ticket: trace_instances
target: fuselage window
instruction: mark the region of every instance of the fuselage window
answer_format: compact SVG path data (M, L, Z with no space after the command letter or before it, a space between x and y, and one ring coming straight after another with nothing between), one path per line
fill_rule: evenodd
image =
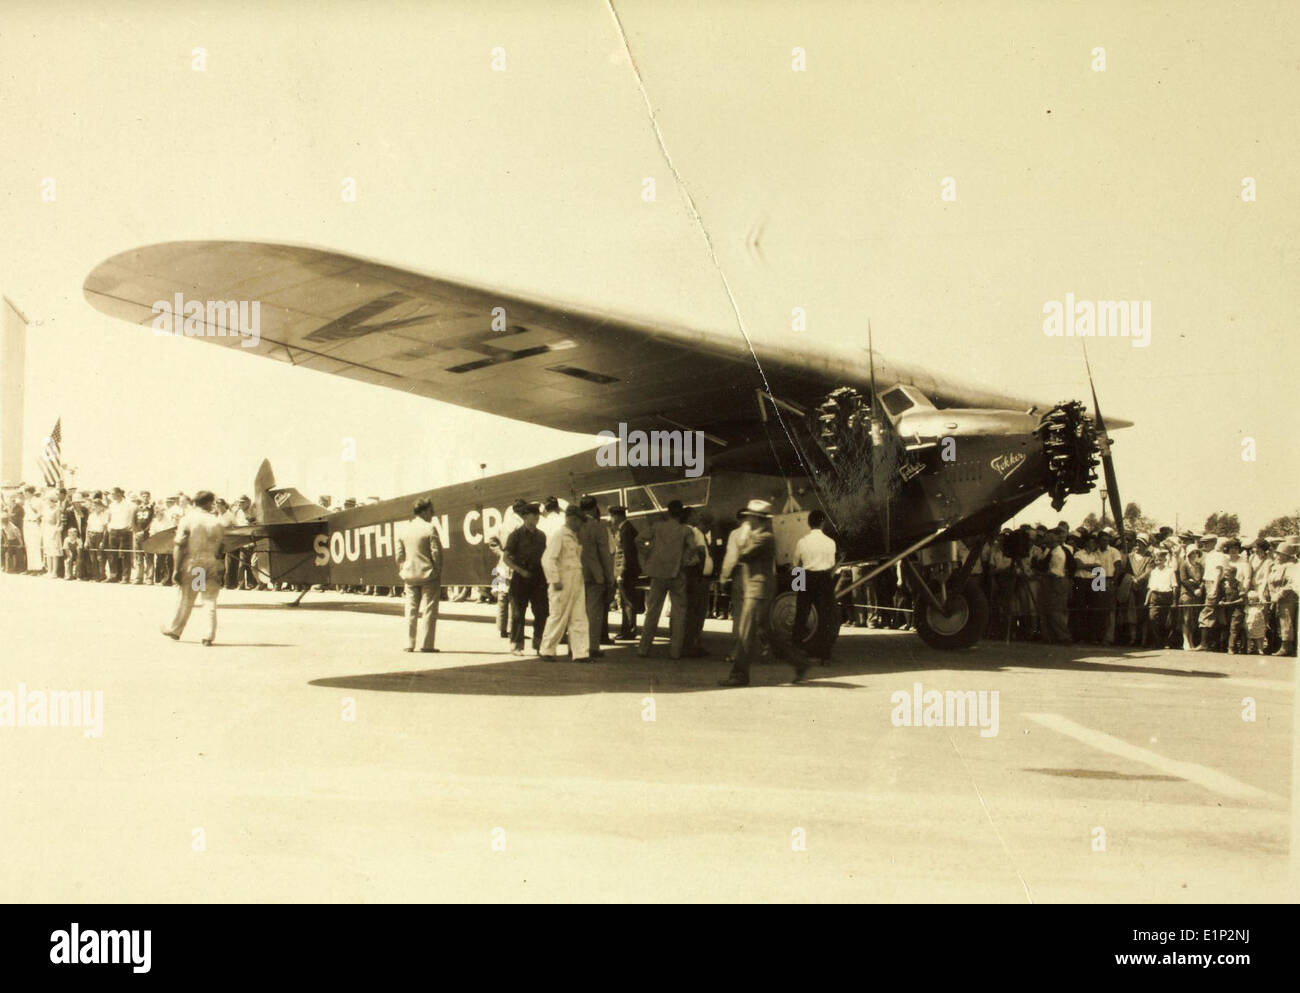
M652 512L657 509L646 487L642 486L625 488L625 502L629 515Z
M660 508L666 508L673 499L680 500L684 507L697 507L707 505L710 486L710 477L704 476L699 478L678 480L650 485L649 488L656 503Z
M887 412L892 417L896 417L915 405L914 401L900 388L893 388L882 395L881 401Z

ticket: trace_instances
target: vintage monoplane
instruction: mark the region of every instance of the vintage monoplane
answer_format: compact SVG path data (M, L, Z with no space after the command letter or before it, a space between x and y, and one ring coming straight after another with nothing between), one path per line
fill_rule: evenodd
M772 602L774 630L792 633L791 553L813 507L825 509L846 561L867 567L859 583L899 563L914 595L916 631L932 647L957 648L974 644L984 627L988 605L971 572L985 537L1045 492L1059 509L1066 496L1091 491L1100 453L1116 520L1122 519L1106 432L1093 390L1093 415L1079 402L1044 403L940 378L916 366L889 361L867 346L847 351L803 339L779 347L755 345L743 333L717 334L520 297L328 251L279 244L195 241L157 244L122 253L98 265L84 283L85 298L98 310L160 333L180 334L298 366L566 431L643 438L655 452L691 433L704 441L703 468L688 475L679 464L605 464L597 448L538 466L330 514L292 489L277 487L266 463L256 479L257 524L231 533L231 543L255 543L264 569L276 583L393 584L392 531L418 495L431 495L446 555L442 581L459 585L487 584L498 558L487 542L516 497L596 495L601 506L623 504L632 518L660 513L674 499L728 521L752 497L774 500L782 594ZM232 325L231 315L258 304L257 334ZM813 615L800 639L840 620Z

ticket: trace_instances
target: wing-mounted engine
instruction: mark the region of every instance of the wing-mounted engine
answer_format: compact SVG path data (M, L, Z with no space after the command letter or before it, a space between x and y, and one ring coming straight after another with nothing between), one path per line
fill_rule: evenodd
M1047 489L1054 509L1060 510L1069 494L1087 494L1095 487L1098 445L1095 425L1081 402L1071 401L1056 405L1042 417L1036 431L1043 444L1047 465Z
M840 387L827 396L816 408L816 430L821 447L836 468L858 464L864 456L869 455L873 443L870 401L851 387Z
M871 397L847 386L835 389L816 406L811 427L824 461L821 466L815 466L812 474L828 514L844 543L850 548L881 548L888 547L891 527L891 509L905 481L900 471L905 452L892 427L883 416L873 416Z

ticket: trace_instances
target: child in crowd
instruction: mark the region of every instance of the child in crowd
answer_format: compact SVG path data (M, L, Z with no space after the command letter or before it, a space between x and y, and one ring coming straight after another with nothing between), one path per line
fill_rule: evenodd
M1244 601L1235 565L1225 563L1217 587L1217 601L1222 620L1222 624L1227 633L1227 651L1231 654L1241 654L1243 650Z
M63 550L64 574L65 580L74 580L79 579L82 544L80 536L76 528L70 527L66 530L62 546Z
M1261 603L1258 592L1251 590L1247 596L1247 605L1245 613L1245 620L1246 654L1261 655L1265 654L1265 646L1267 630L1267 620L1264 608Z

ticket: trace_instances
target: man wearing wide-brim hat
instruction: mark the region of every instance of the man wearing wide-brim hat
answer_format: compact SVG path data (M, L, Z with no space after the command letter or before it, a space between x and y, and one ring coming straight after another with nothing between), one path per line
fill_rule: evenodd
M771 529L772 507L768 501L755 499L748 502L741 516L749 529L739 545L737 560L741 571L740 582L745 592L737 629L737 641L732 653L733 665L731 673L718 684L731 687L748 686L750 679L750 667L759 650L760 640L771 641L766 636L768 632L770 602L775 594L775 540ZM808 667L808 661L801 658L796 647L790 660L795 670L795 682L801 681Z
M1297 562L1297 557L1300 553L1300 538L1291 535L1278 545L1275 564L1269 573L1268 594L1276 609L1281 646L1272 655L1296 657L1297 652L1297 636L1296 629L1298 596L1300 592L1300 566Z
M1070 585L1068 618L1071 638L1079 642L1095 641L1093 626L1094 615L1089 608L1093 595L1091 588L1093 579L1092 569L1098 564L1094 533L1081 525L1074 533L1072 554L1073 558L1073 571L1069 578Z
M1115 643L1120 581L1127 568L1127 557L1115 544L1117 534L1111 527L1105 527L1097 535L1096 563L1103 569L1105 578L1101 589L1093 590L1092 602L1095 612L1093 623L1095 635L1103 645L1109 646Z
M1251 576L1249 591L1254 593L1262 606L1265 619L1267 649L1274 650L1280 646L1277 629L1276 606L1269 601L1270 577L1275 564L1273 550L1266 537L1261 535L1251 544L1248 559Z
M1133 646L1142 646L1145 642L1145 628L1148 617L1147 598L1148 579L1155 566L1155 556L1150 546L1151 539L1149 533L1126 531L1126 535L1131 535L1133 540L1128 543L1128 567L1120 581L1119 600L1122 612L1120 620L1125 629L1121 634L1121 640Z
M1203 565L1203 551L1192 544L1185 552L1183 560L1178 567L1179 604L1178 615L1183 637L1183 651L1205 650L1200 641L1198 620L1204 606L1205 596Z
M1204 650L1218 649L1220 621L1216 592L1220 575L1228 560L1228 556L1223 547L1227 539L1206 531L1198 540L1204 555L1203 561L1205 600L1199 619L1202 640L1200 648Z

